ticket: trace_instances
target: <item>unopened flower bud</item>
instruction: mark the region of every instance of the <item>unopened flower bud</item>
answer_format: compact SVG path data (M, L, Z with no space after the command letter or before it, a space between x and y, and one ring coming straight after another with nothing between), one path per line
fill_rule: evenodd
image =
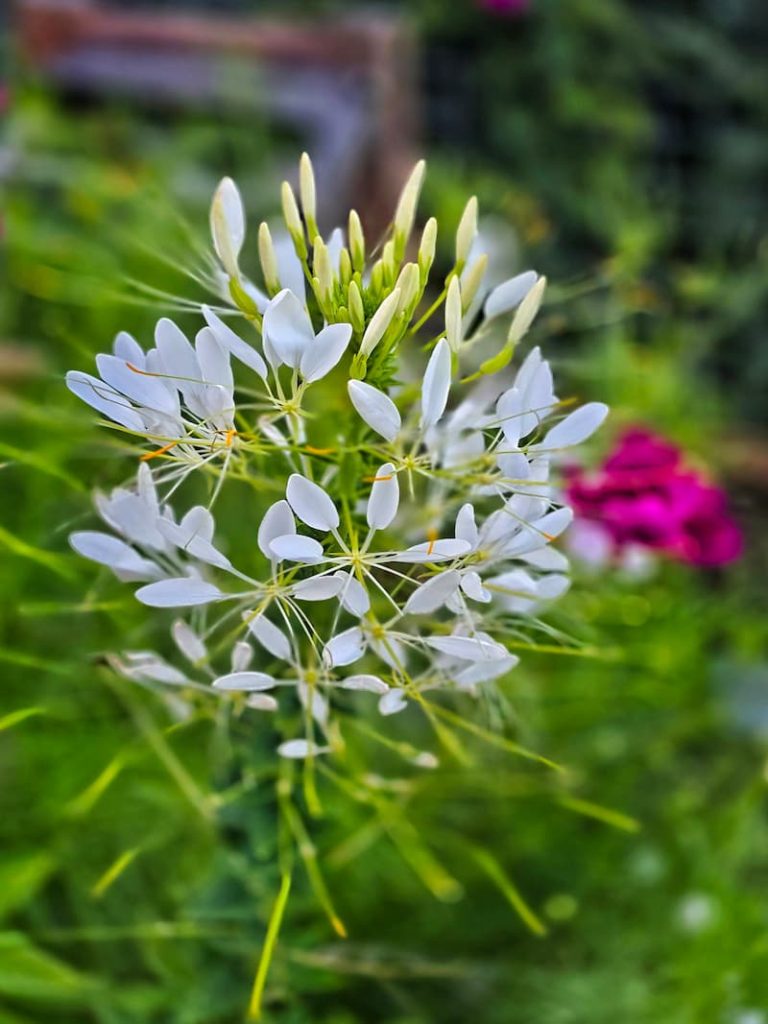
M413 308L418 300L420 288L420 277L418 265L414 263L408 263L402 268L395 287L401 292L398 313L405 312Z
M383 301L372 317L364 333L360 348L360 354L365 357L369 356L389 327L396 313L400 299L400 289L394 289Z
M446 337L450 348L453 353L458 353L462 340L462 298L460 285L458 277L454 275L451 279L448 288L445 306Z
M270 296L275 294L281 289L276 256L270 231L266 222L262 222L259 227L258 242L259 255L265 286Z
M418 200L422 185L426 164L424 160L420 160L413 169L401 192L394 217L394 230L393 234L395 257L398 261L402 260L413 226Z
M348 290L348 307L350 320L356 333L362 334L365 328L365 316L363 303L359 288L356 282L352 280L349 285Z
M235 279L239 278L238 257L244 241L245 233L245 218L242 201L237 187L231 178L225 177L220 182L214 194L210 211L210 228L215 251L222 265L230 277Z
M328 249L320 236L316 236L313 245L313 273L319 284L320 296L325 302L330 299L333 289L334 277Z
M509 330L507 338L508 343L516 344L522 339L529 329L540 308L547 282L546 277L542 276L536 282L521 302L516 311Z
M351 209L348 219L348 241L354 271L363 272L365 261L365 244L364 235L360 219L356 211Z
M309 237L314 238L318 232L316 217L316 193L314 173L310 158L305 151L300 158L299 171L299 187L301 203Z
M384 281L384 270L382 260L380 259L375 262L370 271L369 284L369 290L374 296L378 296L382 289Z
M388 240L383 247L381 260L385 282L390 285L394 282L397 271L397 261L395 255L395 248L393 240Z
M283 215L289 233L293 241L298 257L303 260L307 258L308 252L304 235L304 230L295 197L290 185L287 181L282 183L281 192L281 198Z
M487 254L481 254L473 262L463 277L461 282L462 312L466 313L477 294L488 265L489 259Z
M459 269L464 266L469 255L470 249L477 232L478 202L476 197L472 196L467 202L457 230L456 241L456 264Z
M350 255L348 250L345 246L341 251L339 257L339 279L344 286L348 285L352 276L352 265Z
M423 231L418 254L418 263L422 278L422 280L426 280L434 260L435 254L437 234L437 220L433 217L427 221Z

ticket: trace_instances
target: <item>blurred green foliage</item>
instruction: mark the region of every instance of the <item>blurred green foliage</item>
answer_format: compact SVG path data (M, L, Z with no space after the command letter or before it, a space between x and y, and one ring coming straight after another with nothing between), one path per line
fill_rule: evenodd
M726 574L704 576L666 565L651 580L582 579L550 623L574 640L568 651L528 653L497 701L444 705L487 735L449 723L461 749L449 753L417 713L386 721L385 738L440 752L440 767L422 771L370 734L381 722L365 715L345 726L349 748L345 774L320 773L324 818L311 823L298 798L295 804L317 847L317 865L350 939L335 937L303 863L298 864L268 987L266 1019L288 1024L580 1023L756 1024L768 1003L768 828L765 817L768 711L764 585L766 557L756 493L735 495L742 518L753 525L749 559ZM278 882L287 820L278 807L269 727L199 707L180 720L162 699L115 680L103 666L102 651L164 643L166 617L148 637L145 610L67 551L66 533L90 517L86 481L108 488L127 474L125 459L62 387L63 369L85 366L120 327L147 338L161 307L132 282L199 299L199 288L181 272L205 237L206 204L214 181L224 170L240 177L254 218L275 153L268 127L191 115L173 123L111 107L64 111L31 86L19 96L9 132L18 165L5 209L7 282L0 311L1 341L13 347L0 383L0 585L2 592L0 751L0 1024L233 1024L242 1020ZM507 24L458 6L425 24L431 39L460 35L483 98L483 136L469 158L439 145L426 202L456 220L468 185L515 230L523 256L555 279L537 332L576 390L610 400L616 425L643 417L715 466L724 425L750 411L746 376L730 389L715 387L703 370L753 343L765 289L757 214L763 199L746 173L739 213L719 197L697 211L652 170L654 123L646 87L661 78L675 94L686 72L694 106L738 79L750 112L765 101L709 23L676 34L668 11L570 1L535 5L526 21ZM561 770L523 759L498 744L505 736L552 759ZM738 124L724 100L718 159ZM256 524L233 509L250 544Z

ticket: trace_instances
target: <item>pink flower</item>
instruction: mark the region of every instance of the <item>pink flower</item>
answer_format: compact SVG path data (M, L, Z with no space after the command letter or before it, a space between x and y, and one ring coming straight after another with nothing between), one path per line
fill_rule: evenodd
M737 559L743 550L743 534L728 513L726 496L722 490L685 465L682 452L670 442L642 428L635 428L626 432L596 474L587 475L581 468L572 469L569 474L568 497L578 517L603 531L616 557L631 549L643 548L659 552L681 561L704 567L719 566Z

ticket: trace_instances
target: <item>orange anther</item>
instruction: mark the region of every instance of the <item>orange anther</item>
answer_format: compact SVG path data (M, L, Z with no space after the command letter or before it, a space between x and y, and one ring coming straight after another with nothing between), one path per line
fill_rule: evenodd
M238 432L236 429L228 429L225 433L225 444L227 447L231 447L234 437L237 436Z
M133 372L143 375L152 376L156 376L156 374L151 373L147 371L140 369L130 362L126 360L126 366Z
M156 450L144 454L140 456L140 460L145 462L166 453L176 446L179 442L174 441Z

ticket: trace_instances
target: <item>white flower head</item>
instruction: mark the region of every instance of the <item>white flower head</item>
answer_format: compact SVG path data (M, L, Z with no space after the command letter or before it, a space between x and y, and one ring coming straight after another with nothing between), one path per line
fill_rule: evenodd
M95 498L105 529L80 528L69 538L73 549L131 585L151 617L166 620L181 666L148 651L124 655L114 663L135 682L207 694L257 723L279 708L282 758L307 760L334 753L343 740L333 717L369 700L385 719L426 703L435 688L474 694L497 685L519 660L506 645L569 589L568 561L557 545L573 516L558 497L557 466L598 429L609 410L597 400L577 407L556 392L551 368L539 345L528 346L547 281L531 269L504 280L478 248L477 201L470 198L456 231L454 265L439 283L430 282L437 232L436 220L428 220L412 262L407 257L425 167L420 163L406 183L384 245L369 259L360 217L350 213L346 229L320 236L323 208L309 157L302 157L298 181L300 204L287 182L281 192L285 229L261 228L248 237L240 192L228 177L219 184L210 210L217 298L204 305L193 341L169 318L160 319L148 350L124 332L96 362L97 375L71 371L66 386L140 448L136 479ZM259 249L265 293L241 275L239 259L249 237ZM484 361L479 343L507 333L502 352ZM434 756L424 751L420 764L434 765ZM198 472L202 486L186 482Z

